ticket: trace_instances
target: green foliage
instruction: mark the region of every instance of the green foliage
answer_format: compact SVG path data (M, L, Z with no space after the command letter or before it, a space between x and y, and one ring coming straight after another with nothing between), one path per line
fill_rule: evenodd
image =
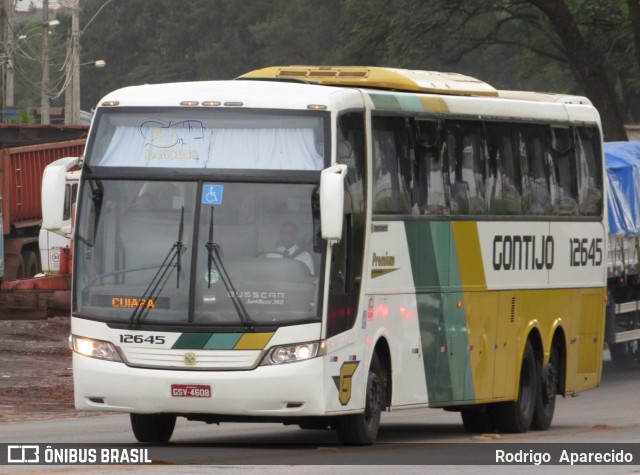
M109 91L132 84L195 80L230 79L250 70L270 65L315 64L380 65L416 69L456 71L478 77L501 89L523 89L584 94L584 84L569 60L566 47L544 13L535 6L535 0L192 0L113 0L105 5L105 0L81 0L81 30L88 24L81 34L81 64L102 58L108 63L104 70L82 65L82 109L89 110ZM631 25L629 4L639 0L564 0L580 32L594 51L615 88L627 118L640 118L640 73ZM28 41L18 49L20 53L16 58L16 104L39 104L41 29L36 21L21 24L21 31L29 31ZM52 29L52 79L53 105L62 105L64 81L60 82L70 28L69 15L59 15L60 25Z
M7 121L8 123L23 124L33 124L35 123L35 119L34 115L23 109L21 109L17 111L18 113L18 117L14 119Z

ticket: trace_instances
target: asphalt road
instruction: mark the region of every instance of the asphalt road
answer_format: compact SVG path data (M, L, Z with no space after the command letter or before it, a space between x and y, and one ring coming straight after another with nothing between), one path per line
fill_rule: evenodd
M155 466L117 467L74 467L73 473L126 473L130 471L161 473L197 473L223 468L225 474L240 473L333 473L338 465L344 473L475 473L513 473L514 466L484 465L487 456L492 462L496 451L505 447L509 450L538 451L595 447L587 444L616 444L604 446L607 451L629 448L623 444L636 443L634 465L582 466L518 466L517 471L557 473L568 471L583 474L610 473L617 474L640 473L640 369L620 372L606 359L601 386L573 398L558 400L554 422L550 430L542 432L531 431L525 434L501 434L495 438L472 436L464 432L459 415L434 409L416 409L384 413L378 443L370 447L341 447L333 431L302 430L295 426L283 426L279 424L233 424L211 425L179 419L171 445L149 448ZM31 422L0 424L0 443L48 443L135 444L126 415L103 415L99 416ZM1 471L39 473L37 467L5 467ZM39 467L44 472L67 473L69 467ZM426 465L435 462L439 465Z

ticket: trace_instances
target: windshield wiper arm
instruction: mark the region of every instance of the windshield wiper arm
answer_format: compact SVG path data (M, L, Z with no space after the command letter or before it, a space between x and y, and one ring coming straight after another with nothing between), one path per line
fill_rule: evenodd
M186 249L182 241L184 225L184 207L181 208L181 216L178 233L178 240L174 243L143 294L138 300L138 304L134 309L129 319L129 323L132 327L138 324L143 317L148 313L149 309L147 303L149 299L156 300L162 292L167 281L173 269L177 266L178 286L179 289L179 283L181 263L181 255ZM177 261L174 267L173 262Z
M238 296L234 286L220 257L220 244L213 242L214 208L212 205L211 209L209 231L209 240L205 244L208 254L208 289L211 285L211 277L212 263L215 264L216 268L220 275L222 281L241 321L248 328L254 329L254 322L249 315L242 301Z

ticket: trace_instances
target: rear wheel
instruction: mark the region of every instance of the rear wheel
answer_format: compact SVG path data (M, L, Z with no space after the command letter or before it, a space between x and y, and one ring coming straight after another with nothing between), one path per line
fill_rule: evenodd
M539 385L536 398L534 416L532 422L531 428L535 430L546 430L550 427L555 411L556 395L558 391L558 384L560 373L560 349L558 345L554 344L551 351L549 364L545 368L541 368L541 362L537 360L539 379Z
M161 414L138 414L130 413L131 424L134 435L139 442L154 443L164 443L169 441L173 433L176 421L176 416Z
M521 366L518 399L515 401L500 403L493 405L493 414L496 425L499 430L504 433L522 433L527 431L531 425L533 419L539 380L538 367L531 342L527 341L525 347Z
M386 396L386 390L384 370L381 365L377 356L374 353L369 370L367 383L365 409L363 413L344 416L340 417L336 422L336 428L338 437L343 444L358 445L367 445L371 444L376 440L379 429L381 414L385 404Z

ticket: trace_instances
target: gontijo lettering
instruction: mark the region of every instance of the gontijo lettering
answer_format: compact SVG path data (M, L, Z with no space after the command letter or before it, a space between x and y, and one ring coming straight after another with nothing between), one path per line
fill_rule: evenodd
M543 236L527 235L496 235L493 241L493 266L494 270L531 270L552 269L554 264L554 241L553 236L541 235Z

